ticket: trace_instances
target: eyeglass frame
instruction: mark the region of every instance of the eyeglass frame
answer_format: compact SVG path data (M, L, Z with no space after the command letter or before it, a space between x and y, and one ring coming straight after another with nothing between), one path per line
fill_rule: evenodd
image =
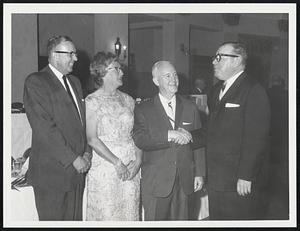
M221 59L222 56L236 58L241 56L238 55L230 54L218 53L212 57L212 61L217 60L215 61L220 62L222 58Z
M72 57L73 56L77 57L78 56L77 52L71 51L72 52L64 51L54 51L54 53L68 54Z
M111 70L116 70L119 74L120 72L121 71L122 71L121 65L120 67L114 66L116 67L108 67L104 70L108 71Z

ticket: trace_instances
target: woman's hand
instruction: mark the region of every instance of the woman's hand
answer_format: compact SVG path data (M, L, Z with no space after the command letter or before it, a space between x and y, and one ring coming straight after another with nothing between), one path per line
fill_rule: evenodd
M127 165L128 170L129 168L130 175L128 179L129 180L133 179L139 171L141 163L142 162L141 159L137 158L139 159L133 160L131 160Z
M117 173L118 178L122 180L123 181L127 180L130 175L130 173L127 168L120 159L119 159L117 163L114 166Z

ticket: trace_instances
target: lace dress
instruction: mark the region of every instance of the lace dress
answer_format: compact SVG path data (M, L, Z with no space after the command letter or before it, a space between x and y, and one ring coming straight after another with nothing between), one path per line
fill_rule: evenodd
M123 181L118 178L114 167L111 163L101 157L93 151L92 165L87 175L86 188L87 197L86 220L95 221L99 220L118 221L134 221L139 220L140 184L140 176L138 173L131 181ZM128 95L118 90L115 96L108 96L100 95L97 91L86 97L86 107L95 112L97 117L97 136L111 151L115 155L121 159L125 165L130 161L135 159L135 153L136 147L131 136L131 132L134 120L133 116L134 104L134 100Z

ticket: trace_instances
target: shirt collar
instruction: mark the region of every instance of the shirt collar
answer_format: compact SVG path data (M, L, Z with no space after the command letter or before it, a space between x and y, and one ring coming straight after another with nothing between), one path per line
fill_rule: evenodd
M57 70L54 66L49 63L49 68L53 71L57 78L58 77L60 79L62 79L63 75L62 73Z
M234 75L230 78L225 81L224 83L226 86L226 88L229 88L235 81L244 71L245 70L243 70L239 72Z
M172 104L173 105L175 105L176 101L176 95L175 95L169 100L159 93L159 97L162 103L167 105L170 101Z

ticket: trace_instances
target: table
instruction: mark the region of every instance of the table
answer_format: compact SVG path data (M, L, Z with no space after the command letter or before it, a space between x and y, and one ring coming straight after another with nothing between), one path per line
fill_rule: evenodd
M19 187L18 190L12 189L10 191L11 205L11 209L12 213L10 218L15 221L34 221L38 220L38 216L35 204L33 188L30 185L25 187ZM25 113L12 113L11 116L12 132L11 143L12 151L11 156L15 159L22 157L24 152L31 147L32 131L26 115ZM28 167L28 159L21 170L26 170ZM10 180L12 181L15 179L13 178Z
M20 191L13 189L10 190L11 196L11 220L14 221L38 221L38 215L35 203L33 188L30 186L25 186L27 187L22 187L16 188Z
M23 153L30 147L31 147L31 143L32 131L26 115L25 113L15 113L11 114L12 133L11 142L12 148L12 152L11 154L14 159L17 159L18 157L22 157Z

